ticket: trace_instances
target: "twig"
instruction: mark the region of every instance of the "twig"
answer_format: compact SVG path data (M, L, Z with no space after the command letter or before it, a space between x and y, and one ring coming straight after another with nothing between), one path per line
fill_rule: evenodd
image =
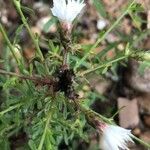
M45 78L35 77L26 76L17 74L12 72L8 72L0 69L0 74L6 75L15 76L19 78L27 80L25 79L30 80L31 80L37 83L39 83L49 85L54 85L54 82L51 78L51 80L46 78L45 80Z

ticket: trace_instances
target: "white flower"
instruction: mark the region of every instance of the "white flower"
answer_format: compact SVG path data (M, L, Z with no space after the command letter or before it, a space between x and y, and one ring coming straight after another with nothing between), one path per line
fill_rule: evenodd
M84 4L83 0L66 0L68 1L64 0L53 0L53 8L51 8L52 14L57 17L58 17L59 20L63 22L69 23L71 24L72 22L77 16L83 8L85 6L85 2Z
M128 142L133 142L132 137L131 131L118 126L111 125L107 125L102 129L101 127L101 129L103 132L103 134L100 145L102 149L103 150L118 150L122 149L125 150L129 150L127 146Z

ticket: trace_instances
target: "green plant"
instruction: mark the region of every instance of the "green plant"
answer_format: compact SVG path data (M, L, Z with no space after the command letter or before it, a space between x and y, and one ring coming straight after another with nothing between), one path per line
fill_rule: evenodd
M76 46L71 40L70 35L72 33L67 33L61 28L61 24L56 21L52 20L52 23L57 23L62 38L58 41L56 46L53 40L46 39L50 50L47 55L43 56L39 46L40 36L33 34L22 11L20 0L13 0L14 6L16 7L17 11L20 16L23 23L20 27L24 26L27 30L35 46L36 52L35 56L30 64L26 68L25 59L16 55L16 49L19 50L16 46L17 43L10 42L5 30L0 22L0 30L6 43L5 42L6 51L10 50L15 60L15 62L11 69L11 62L7 61L9 59L7 54L3 57L5 70L0 70L0 73L7 76L1 76L2 97L0 117L0 143L1 149L7 150L10 149L11 140L19 135L24 139L23 143L20 145L23 149L42 150L53 150L58 148L63 140L67 146L70 141L77 137L81 138L88 142L88 136L85 128L86 126L88 131L91 127L87 125L91 125L96 120L110 124L114 124L113 117L107 118L91 110L89 105L85 103L89 100L88 96L84 101L77 98L77 91L83 87L81 84L85 85L87 84L82 78L86 79L86 75L90 73L104 74L117 63L118 63L129 58L133 58L139 60L149 61L150 54L142 51L135 51L133 45L129 41L124 51L120 52L118 51L113 59L102 59L109 50L104 50L96 56L91 57L91 53L106 37L119 23L125 15L132 12L132 10L136 8L135 1L131 2L124 12L122 14L111 26L107 31L103 33L94 45L81 46L85 50L81 55L73 51ZM133 138L150 149L150 145L133 136ZM18 69L20 74L10 72L10 70L14 70L14 67ZM63 80L69 84L64 89L64 84ZM114 43L111 47L117 47ZM76 86L74 85L73 81L76 81ZM48 26L52 25L50 22ZM60 51L64 49L63 53ZM19 32L18 28L17 32Z

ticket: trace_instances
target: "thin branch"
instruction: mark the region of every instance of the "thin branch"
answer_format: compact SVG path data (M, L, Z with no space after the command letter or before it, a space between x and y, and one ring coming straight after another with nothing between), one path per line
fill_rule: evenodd
M33 77L28 76L20 75L16 73L10 72L8 72L4 70L0 69L0 74L13 76L23 79L27 80L31 80L37 83L39 83L49 85L54 85L54 81L51 79L47 78Z
M123 60L129 56L123 56L121 57L120 57L111 61L105 63L94 68L92 68L77 74L77 77L81 77L85 75L95 71L99 69L104 68L107 66L111 66L112 64L117 62Z

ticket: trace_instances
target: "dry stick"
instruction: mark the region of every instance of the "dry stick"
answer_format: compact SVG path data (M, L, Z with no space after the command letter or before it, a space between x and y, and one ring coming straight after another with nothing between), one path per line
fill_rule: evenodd
M19 78L27 80L25 79L30 80L31 80L38 83L49 84L49 85L55 83L51 80L46 80L39 77L33 77L20 75L12 72L8 72L4 70L0 69L0 74L6 75L15 76Z
M15 76L20 78L23 79L36 80L34 77L30 77L17 74L18 73L8 72L4 70L0 69L0 74L6 75Z

